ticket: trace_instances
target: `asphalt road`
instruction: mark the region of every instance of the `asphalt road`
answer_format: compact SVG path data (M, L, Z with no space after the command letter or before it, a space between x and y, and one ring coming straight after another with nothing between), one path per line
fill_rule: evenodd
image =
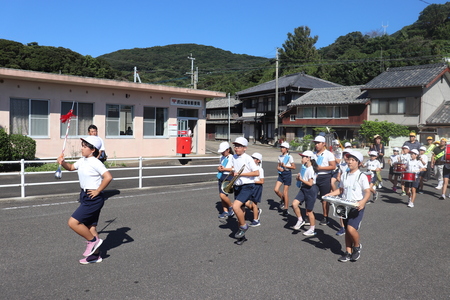
M384 188L379 201L367 207L361 230L362 256L357 262L340 263L336 260L342 254L344 238L335 235L338 223L336 218L329 226L316 226L317 236L308 238L290 228L296 221L294 217L283 218L276 209L278 201L274 196L275 176L268 176L263 193L261 226L247 231L248 242L241 246L235 245L233 236L238 227L234 218L222 225L217 218L219 205L216 182L207 182L161 186L143 189L112 190L102 212L99 225L100 237L105 240L101 248L104 260L101 264L79 265L85 242L68 228L67 220L77 206L77 196L73 194L20 200L0 200L0 220L2 245L0 293L3 299L214 299L223 297L237 299L336 299L448 299L450 295L449 278L449 201L438 200L431 185L434 181L426 184L426 194L418 196L415 208L406 208L407 199ZM316 204L317 217L321 219L321 208ZM290 188L291 201L295 196L296 189Z

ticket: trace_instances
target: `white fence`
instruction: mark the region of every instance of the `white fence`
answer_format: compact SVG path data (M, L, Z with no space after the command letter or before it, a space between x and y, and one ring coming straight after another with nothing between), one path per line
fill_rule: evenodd
M213 159L218 160L217 156L211 157L169 157L147 158L140 157L138 158L112 159L108 159L108 162L116 161L138 162L138 167L131 167L109 168L109 172L129 170L138 170L138 174L137 176L113 178L115 181L120 180L128 180L137 179L139 183L139 188L143 187L142 183L143 179L154 178L179 177L186 176L195 176L216 174L218 172L194 173L166 175L143 176L143 170L158 169L167 169L176 168L179 170L180 166L143 166L143 161L172 160L194 160L199 159L203 160L208 159ZM56 171L32 172L25 172L25 164L55 163L55 160L26 160L28 161L22 160L18 161L0 161L0 164L20 164L20 172L10 172L0 173L0 177L5 176L17 175L20 179L20 183L17 183L0 185L0 188L5 187L20 187L21 191L21 198L26 198L26 186L50 185L73 183L77 183L79 180L65 181L61 180L45 182L26 182L26 175L47 174L54 174ZM217 167L219 164L213 164L211 165L189 165L189 168ZM68 162L73 162L77 160L65 160ZM63 174L69 172L62 169Z

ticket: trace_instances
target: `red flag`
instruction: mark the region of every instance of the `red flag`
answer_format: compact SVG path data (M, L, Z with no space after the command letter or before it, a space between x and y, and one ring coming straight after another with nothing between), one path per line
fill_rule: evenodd
M69 120L73 117L77 117L73 114L73 110L71 109L66 115L62 115L60 118L61 122L64 123Z

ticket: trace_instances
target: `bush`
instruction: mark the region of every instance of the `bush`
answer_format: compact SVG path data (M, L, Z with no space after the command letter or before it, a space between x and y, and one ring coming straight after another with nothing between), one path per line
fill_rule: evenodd
M3 128L0 128L0 161L6 161L10 160L11 154L11 148L8 134L7 133Z
M34 160L36 151L36 142L32 138L18 134L12 134L9 136L11 147L11 160L22 160L20 159L29 160Z

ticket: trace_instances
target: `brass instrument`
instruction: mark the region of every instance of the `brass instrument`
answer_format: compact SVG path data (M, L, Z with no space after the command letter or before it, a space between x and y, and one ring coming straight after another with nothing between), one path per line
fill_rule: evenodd
M222 183L221 188L226 194L232 194L234 191L234 184L237 179L239 179L240 176L244 170L245 166L246 165L243 165L237 174L231 180L227 180L231 173L228 175Z

